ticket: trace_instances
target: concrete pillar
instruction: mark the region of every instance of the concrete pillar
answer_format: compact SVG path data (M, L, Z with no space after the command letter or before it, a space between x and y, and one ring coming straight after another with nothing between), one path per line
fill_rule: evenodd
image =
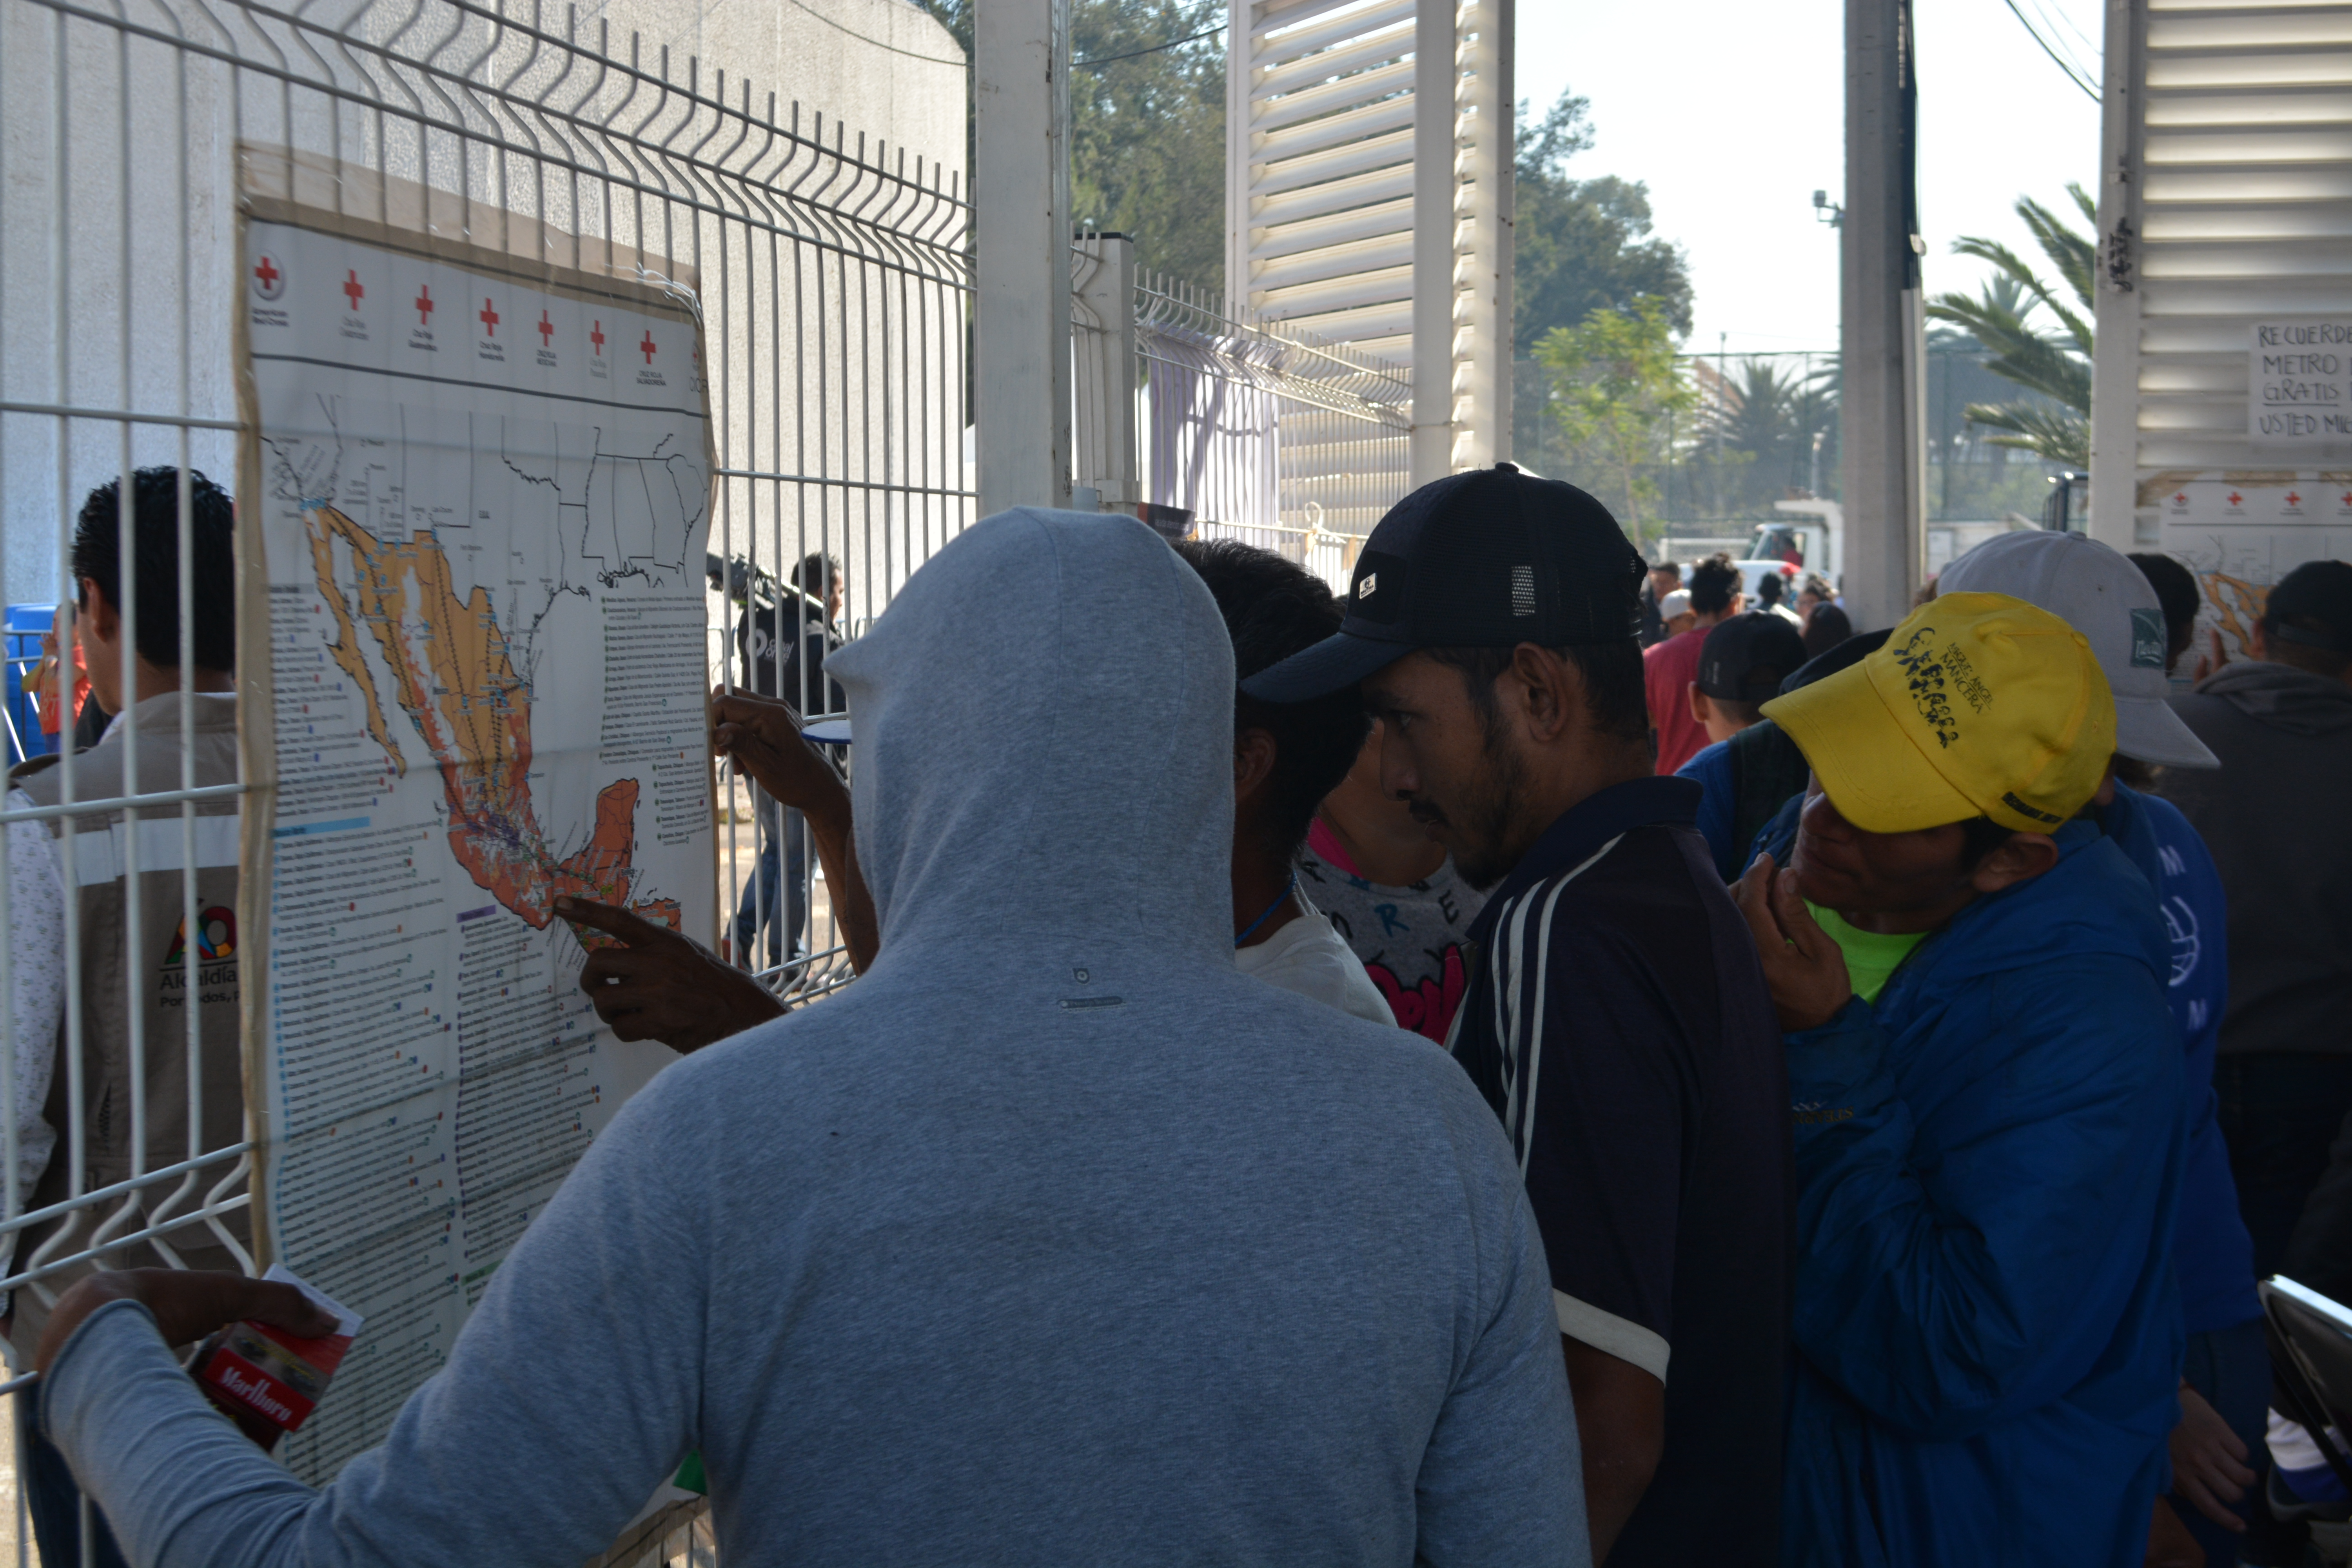
M1912 44L1907 0L1846 0L1846 190L1842 240L1842 423L1845 540L1843 594L1856 630L1880 629L1901 620L1925 574L1924 330L1917 235L1912 200Z
M1454 323L1455 241L1456 22L1453 0L1422 0L1415 16L1412 282L1412 328L1413 405L1409 480L1415 489L1452 471L1454 425Z
M972 186L976 231L975 411L981 515L1019 505L1067 506L1071 481L1070 292L1072 224L1069 215L1067 75L1069 53L1066 0L977 0L975 21L976 164Z
M2140 100L2147 42L2147 0L2106 0L2105 30L2101 174L2098 196L2099 261L2095 270L2095 358L2092 410L2088 534L2126 553L2140 547L2136 524L2138 449L2141 306L2137 260L2143 228L2141 200L2146 111Z

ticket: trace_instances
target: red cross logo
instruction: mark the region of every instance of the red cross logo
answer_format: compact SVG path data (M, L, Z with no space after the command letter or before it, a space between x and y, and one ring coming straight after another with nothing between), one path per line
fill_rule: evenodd
M265 254L260 257L254 272L256 291L262 299L274 300L283 293L283 274L270 256Z
M2289 506L2299 505L2301 498L2296 492L2291 490L2284 499Z
M496 326L501 318L494 310L491 300L486 298L483 309L478 315L478 319L484 323L488 336L494 338Z
M2341 497L2343 504L2347 507L2352 507L2352 491L2348 491Z
M2177 492L2174 500L2177 505L2184 507L2188 504L2189 499L2184 491Z
M595 321L590 337L595 354L601 358L601 347L606 337L601 332L601 321Z
M2229 504L2235 506L2242 502L2242 499L2241 494L2233 490L2227 498Z
M646 364L649 365L656 351L656 347L648 329L638 347L645 356Z
M347 269L347 280L342 289L350 302L352 309L356 311L365 292L356 277L355 269Z
M537 326L541 334L543 349L551 343L551 337L554 331L547 310L543 309L541 321Z
M420 289L420 296L413 302L419 314L421 327L429 327L429 315L436 306L429 294L429 285L422 285Z

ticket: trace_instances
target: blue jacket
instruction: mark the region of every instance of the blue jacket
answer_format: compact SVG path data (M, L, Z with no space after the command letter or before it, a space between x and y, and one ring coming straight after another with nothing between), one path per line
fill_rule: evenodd
M2042 877L1973 903L1916 950L1872 1005L1855 998L1827 1026L1787 1036L1800 1186L1794 1332L1801 1357L1791 1398L1784 1522L1787 1563L1858 1568L2039 1564L2135 1568L2141 1561L2176 1404L2183 1331L2171 1247L2187 1122L2179 1041L2165 996L2169 949L2149 887L2117 847L2083 820L2060 829L2061 861Z
M2118 784L2113 803L2100 813L2105 830L2155 889L2169 942L2168 997L2185 1047L2184 1088L2189 1102L2189 1131L2176 1235L2176 1258L2186 1329L2190 1335L2228 1328L2260 1317L2250 1237L2239 1207L2226 1145L2218 1126L2213 1075L2220 1026L2227 1001L2226 902L2221 878L2204 842L2179 808L2161 797L2141 795Z

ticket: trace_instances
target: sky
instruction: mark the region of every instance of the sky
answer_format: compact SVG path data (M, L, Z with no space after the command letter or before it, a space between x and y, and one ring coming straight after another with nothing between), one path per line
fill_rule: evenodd
M1567 89L1589 98L1596 144L1568 165L1575 177L1612 174L1648 184L1658 234L1685 247L1695 287L1693 351L1713 352L1726 333L1728 351L1834 350L1838 341L1838 237L1811 208L1815 188L1843 200L1843 0L1683 0L1665 7L1601 4L1590 0L1517 0L1517 92L1536 116ZM2011 208L2021 194L2060 205L2070 179L2093 185L2098 159L2099 108L2052 61L2003 0L1915 0L1920 79L1918 181L1927 289L1973 291L1990 269L1950 250L1960 234L1997 237L2040 258ZM2097 0L2019 0L2023 9L2096 78L2103 11Z

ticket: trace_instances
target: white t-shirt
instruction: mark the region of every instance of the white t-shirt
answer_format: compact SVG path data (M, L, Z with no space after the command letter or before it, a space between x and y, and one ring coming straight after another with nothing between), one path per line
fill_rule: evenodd
M1323 916L1300 895L1304 913L1276 931L1265 942L1234 950L1235 965L1244 973L1369 1021L1394 1028L1397 1018L1360 962Z

